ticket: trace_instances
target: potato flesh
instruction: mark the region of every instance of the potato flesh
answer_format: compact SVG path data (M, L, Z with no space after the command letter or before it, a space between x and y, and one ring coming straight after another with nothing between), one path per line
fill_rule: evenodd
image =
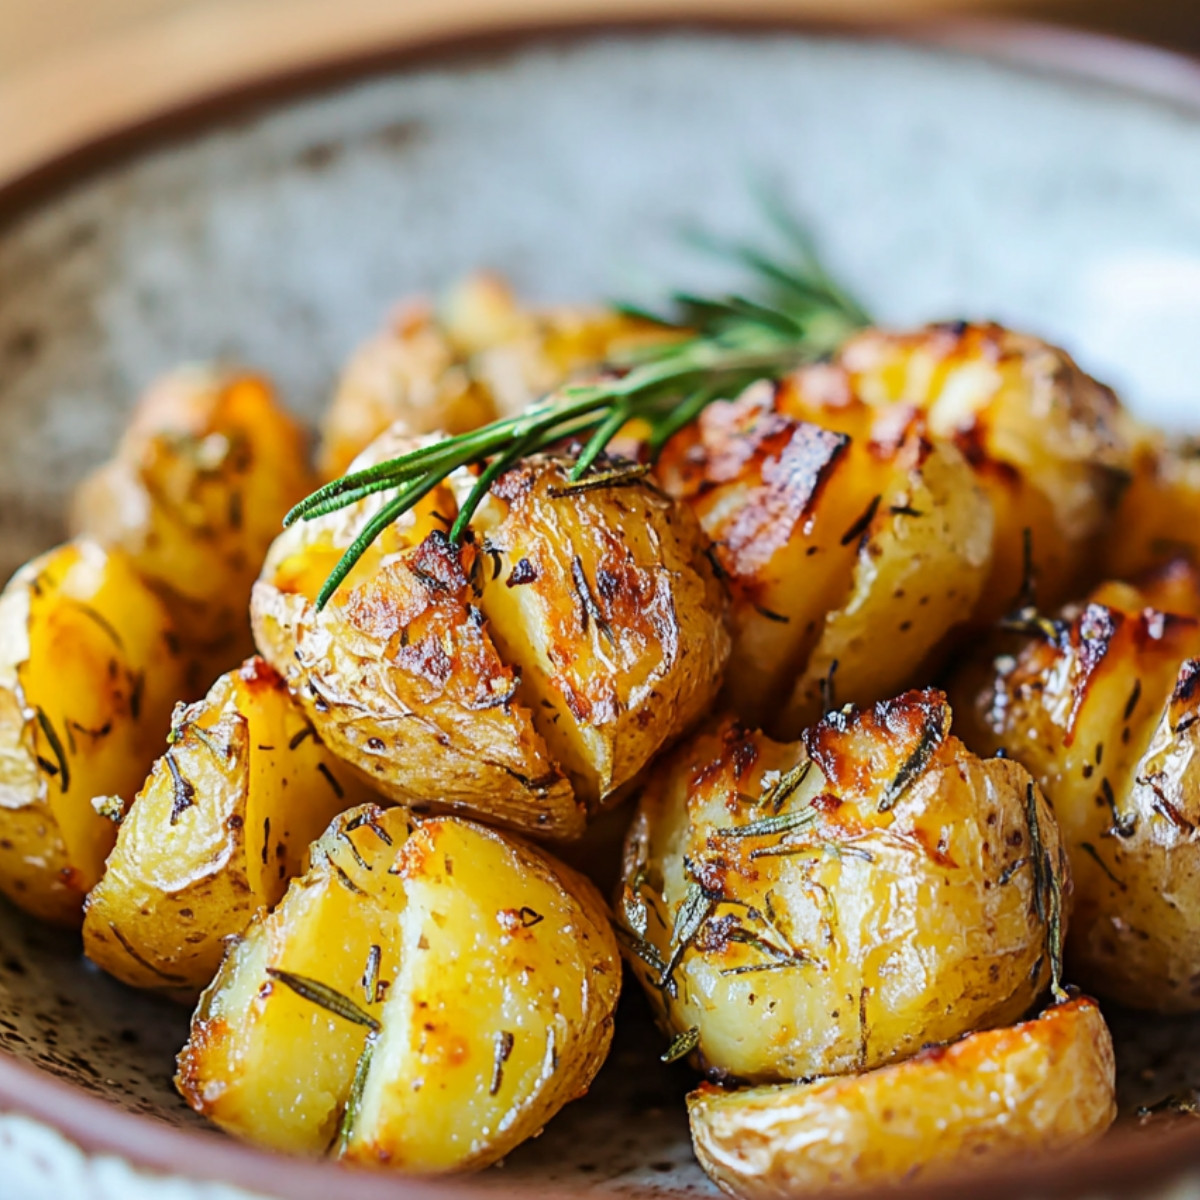
M1072 973L1090 989L1135 1007L1164 1011L1200 1010L1200 953L1200 851L1194 832L1200 809L1191 781L1194 659L1200 655L1200 624L1194 614L1164 614L1153 606L1156 600L1194 601L1197 578L1176 572L1141 589L1125 584L1103 584L1053 641L1033 638L1015 654L983 655L955 684L968 740L983 752L1002 748L1029 768L1052 799L1072 866L1077 896L1068 945Z
M724 599L705 554L702 535L687 513L645 487L618 487L571 493L568 472L558 463L540 462L512 471L500 479L472 524L489 560L479 601L501 654L521 672L520 692L552 754L571 778L576 794L592 809L638 773L671 735L691 726L716 697L730 644L720 620Z
M1104 546L1105 572L1117 578L1132 578L1181 557L1200 563L1200 461L1193 445L1151 436L1139 448L1129 485L1123 494Z
M585 1086L606 1057L620 972L616 948L599 904L582 907L572 893L587 886L560 866L562 882L518 846L479 827L452 821L425 821L397 860L406 895L402 967L392 988L347 1153L348 1160L426 1173L486 1166L541 1129L550 1115Z
M1047 982L1047 927L1033 907L1034 874L1021 860L1029 852L1028 775L1014 763L977 760L947 733L950 715L939 693L914 693L864 712L834 715L805 735L809 747L781 745L731 724L692 743L648 781L627 845L622 920L667 963L681 946L673 993L656 986L661 974L635 950L626 953L671 1036L699 1029L698 1062L715 1076L765 1082L870 1069L971 1030L1010 1022L1025 1013ZM757 797L784 773L808 762L807 775L777 811L757 805ZM716 898L689 940L678 941L684 905L697 903L700 884ZM887 812L877 807L904 765L925 752L930 755ZM1054 819L1035 790L1040 838L1053 864L1060 859ZM765 817L786 818L805 813L793 829L750 836L727 832Z
M233 1134L275 1148L317 1155L329 1150L342 1121L369 1031L301 998L265 973L269 965L316 979L354 1001L379 1022L360 1097L347 1124L346 1158L415 1172L478 1168L506 1154L586 1088L607 1052L620 977L619 958L602 902L590 885L563 866L490 830L452 818L412 819L402 810L367 809L344 815L318 846L310 874L294 882L275 912L256 919L201 1002L177 1080L188 1102ZM379 985L369 1002L364 990L372 944L379 947Z
M978 1033L949 1046L931 1049L912 1059L859 1076L728 1092L706 1085L689 1097L689 1114L697 1156L708 1174L724 1189L746 1200L778 1200L804 1193L932 1179L1020 1155L1058 1153L1084 1145L1105 1131L1116 1114L1113 1046L1104 1019L1094 1001L1078 998L1014 1027Z
M163 596L190 664L185 699L200 697L218 674L235 666L253 651L246 611L254 579L286 512L316 486L308 467L308 441L301 427L282 409L269 383L256 375L200 366L183 368L161 379L145 394L113 458L79 486L72 507L72 530L128 551L141 575Z
M341 817L314 850L312 871L292 883L274 912L261 912L228 955L193 1018L191 1039L180 1056L177 1084L190 1104L228 1132L272 1149L311 1155L325 1154L335 1136L368 1031L300 996L266 972L271 968L315 979L350 998L378 1021L384 996L368 1000L362 984L374 946L378 946L378 978L393 981L400 961L402 888L388 870L406 833L405 813L375 811L369 822L350 829L354 817Z
M667 445L657 471L668 492L688 502L709 539L732 592L730 622L734 648L725 692L731 708L752 725L768 724L775 717L818 640L825 614L838 606L848 591L856 547L842 537L865 512L871 499L862 486L864 466L860 446L816 426L792 422L773 411L773 391L760 384L732 403L715 403Z
M993 518L991 508L972 478L969 466L952 444L933 444L911 436L899 449L889 481L877 483L881 498L874 517L862 533L850 594L826 617L820 638L782 716L773 720L773 728L794 733L818 719L831 699L861 703L898 693L923 669L927 674L949 632L967 622L980 602L992 553Z
M956 442L974 469L995 513L995 541L991 568L976 619L987 625L1014 607L1024 578L1024 530L1030 529L1039 600L1045 607L1063 603L1094 578L1100 538L1109 527L1122 485L1132 468L1140 432L1111 392L1081 371L1068 355L1038 340L992 325L931 326L908 334L868 330L849 340L832 363L798 371L779 403L791 414L839 429L847 419L860 424L867 419L855 410L864 405L876 419L915 411L923 414L931 438Z
M226 938L242 932L259 906L274 907L290 879L303 871L310 845L338 813L366 798L356 778L324 749L278 675L259 659L221 677L203 700L179 712L168 753L159 760L122 823L103 877L88 897L84 927L85 953L106 970L133 986L194 992L209 982L220 964Z
M138 576L129 557L82 538L51 551L19 570L0 597L0 888L19 906L42 918L66 925L79 924L84 894L98 881L117 832L114 823L93 808L92 798L116 795L131 800L166 736L172 704L184 678L171 624L163 605Z

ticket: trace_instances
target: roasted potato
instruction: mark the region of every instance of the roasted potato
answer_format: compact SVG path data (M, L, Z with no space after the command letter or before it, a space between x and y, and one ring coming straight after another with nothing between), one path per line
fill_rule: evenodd
M1181 557L1200 564L1200 444L1193 440L1172 440L1148 434L1136 457L1132 480L1122 499L1104 542L1103 560L1109 577L1129 579Z
M895 429L889 443L827 429L789 416L777 408L778 390L762 383L735 401L713 404L668 444L658 466L659 479L695 511L731 590L734 650L726 688L728 702L741 719L781 737L794 737L823 713L832 686L839 700L860 703L883 699L912 684L953 628L972 617L991 562L992 511L963 455L949 443L929 443L916 425Z
M522 308L505 282L494 275L478 274L467 278L447 296L439 311L420 299L402 305L387 328L358 349L346 367L323 424L319 466L325 478L339 477L374 439L397 422L410 434L461 433L518 411L563 383L569 376L603 361L613 350L658 334L651 326L604 308Z
M220 677L203 701L177 709L166 753L155 764L140 794L124 816L103 877L88 897L83 932L85 953L97 964L132 986L195 994L211 980L221 962L226 937L243 932L257 908L275 906L291 878L303 871L309 847L338 813L368 798L358 779L323 747L279 675L260 659L250 659L238 670Z
M713 1078L768 1082L869 1070L973 1030L1010 1023L1024 1015L1047 984L1065 912L1066 869L1053 816L1026 771L1013 761L977 759L950 732L951 712L940 692L924 690L859 711L850 707L829 714L796 744L780 744L731 722L688 743L648 780L627 843L620 911L627 957L671 1036L692 1032L694 1061Z
M1038 600L1048 608L1074 597L1094 580L1100 550L1143 435L1110 390L1085 374L1066 353L1039 340L995 325L955 322L902 334L870 329L848 340L833 362L800 370L784 389L778 404L787 413L847 432L909 419L914 411L922 415L930 438L955 442L974 469L995 513L995 543L990 573L976 617L984 625L1012 610L1025 582L1025 530L1029 530Z
M191 1105L233 1134L267 1146L312 1155L333 1151L348 1161L420 1173L483 1168L538 1132L562 1105L585 1091L608 1051L621 965L604 904L591 884L538 851L487 828L455 818L424 818L368 806L340 817L313 850L311 872L294 882L274 912L259 916L233 948L194 1016L191 1039L179 1058L178 1086Z
M703 1168L722 1189L745 1200L782 1200L800 1194L930 1179L1020 1155L1060 1153L1086 1143L1103 1133L1115 1118L1113 1045L1101 1012L1092 1000L1076 999L1046 1010L1039 1018L1011 1027L975 1033L951 1045L927 1048L910 1060L855 1076L731 1091L704 1084L687 1099L694 1146Z
M624 785L714 699L728 653L722 598L697 527L686 512L639 480L626 487L570 491L564 467L557 459L536 458L499 479L463 547L451 545L445 529L458 510L453 487L469 487L473 477L438 487L416 509L388 528L322 612L313 601L334 563L379 506L378 497L287 531L275 543L253 597L253 623L261 654L282 673L326 744L367 776L380 792L402 802L460 809L502 824L558 838L579 836L587 813ZM389 434L369 454L389 456L405 443Z
M85 893L97 882L116 834L114 822L93 805L94 798L117 796L131 800L163 743L184 673L174 629L162 602L141 578L128 554L82 538L48 552L19 569L0 596L0 889L18 905L38 917L64 925L79 925Z
M209 366L191 366L164 377L145 393L113 458L80 485L72 502L71 525L75 531L129 552L138 571L163 598L173 618L189 668L186 686L175 699L192 699L202 695L218 674L234 667L253 650L247 612L251 588L286 512L316 486L308 464L309 447L304 431L281 407L271 386L259 376Z
M646 765L666 742L692 726L710 707L720 687L731 644L723 622L725 599L708 558L702 533L688 512L650 487L628 480L620 486L571 485L563 460L533 458L499 477L472 523L484 556L478 600L498 649L521 673L517 698L528 706L552 754L590 809L614 795Z
M982 753L1001 749L1030 769L1052 801L1071 863L1077 890L1068 948L1072 975L1097 993L1136 1007L1169 1012L1200 1011L1200 783L1192 773L1200 713L1200 579L1193 569L1178 565L1141 588L1119 583L1100 586L1085 604L1068 608L1058 620L1036 619L1023 645L981 654L952 685L966 740Z

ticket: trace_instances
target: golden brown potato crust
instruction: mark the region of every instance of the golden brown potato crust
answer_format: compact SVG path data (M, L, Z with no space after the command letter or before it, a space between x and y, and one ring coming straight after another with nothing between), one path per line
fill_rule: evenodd
M182 689L184 672L175 632L163 604L137 574L133 560L123 552L81 538L50 551L18 570L0 596L0 890L33 915L64 925L79 925L84 895L98 881L117 832L112 817L101 813L92 801L119 796L118 810L136 794L168 731L172 704Z
M316 486L309 467L308 439L302 428L281 406L270 384L260 376L208 366L179 368L153 385L141 400L113 458L80 485L72 502L72 530L129 552L138 571L163 598L175 624L188 665L187 689L175 699L197 699L221 672L231 669L253 651L247 612L251 587L286 512Z
M952 441L971 464L994 509L996 525L994 554L978 617L986 624L1013 608L1023 581L1024 531L1030 529L1039 600L1049 608L1072 598L1095 579L1100 548L1144 435L1109 389L1091 378L1062 350L994 324L951 323L898 334L871 328L849 340L832 363L798 371L781 406L788 412L848 432L921 413L931 439Z
M1076 904L1068 946L1071 971L1090 989L1136 1007L1179 1012L1200 1009L1200 793L1193 778L1200 662L1200 576L1179 564L1141 587L1106 583L1084 603L1033 629L1025 642L998 655L982 652L953 685L967 740L981 752L1002 749L1029 768L1052 799L1076 881Z
M892 695L913 682L950 633L975 612L988 572L992 546L993 513L968 463L953 445L926 440L919 421L910 421L877 438L823 428L787 413L788 390L760 383L733 402L715 403L668 444L657 468L666 490L686 501L700 521L731 592L734 648L725 691L730 705L743 721L791 738L821 715L830 682L841 701L866 703Z
M743 1200L781 1200L798 1194L937 1178L1018 1155L1058 1153L1084 1145L1105 1131L1115 1116L1113 1046L1105 1021L1093 1000L1075 999L1017 1026L973 1034L954 1044L928 1049L909 1060L857 1076L728 1092L706 1084L687 1098L693 1139L700 1164L720 1187Z
M620 960L604 903L590 883L540 851L485 827L453 818L418 819L403 810L367 807L341 816L314 849L312 871L294 883L273 913L260 916L233 949L196 1013L189 1043L180 1057L178 1085L190 1104L235 1135L276 1148L317 1155L328 1153L361 1164L423 1173L478 1169L502 1157L539 1130L566 1103L584 1093L607 1053L621 977ZM358 1014L349 1018L298 994L279 972L305 978L345 999Z
M123 818L102 879L88 896L83 934L86 955L113 975L135 986L193 995L211 980L220 963L227 937L242 933L257 908L274 906L291 878L303 871L310 844L337 814L368 797L356 776L324 748L278 674L260 659L251 659L236 671L220 677L203 701L177 708L166 754L157 760L141 792Z
M623 787L660 747L677 736L715 697L728 653L721 593L703 551L702 536L689 516L646 484L563 493L568 481L560 461L538 457L501 479L462 548L451 545L445 530L458 511L453 487L441 486L384 534L321 613L313 604L319 587L339 556L380 504L376 497L343 512L289 529L275 544L253 596L252 616L261 653L279 670L327 745L369 778L380 792L402 802L455 808L549 837L568 838L581 834L587 811ZM374 456L397 453L404 440L390 434L371 449Z
M1028 1010L1048 981L1050 928L1066 882L1055 819L1024 769L1012 762L976 759L950 732L950 710L939 692L914 692L865 710L835 711L806 733L802 743L784 745L730 723L695 739L659 767L646 785L628 841L620 911L627 957L671 1036L697 1030L695 1061L715 1077L764 1082L867 1070L978 1028L1010 1023Z
M376 437L397 423L410 435L464 432L520 410L554 390L573 375L601 363L620 345L660 334L648 325L603 308L563 307L536 309L522 307L505 282L492 274L472 275L451 291L438 310L422 299L402 304L386 329L362 345L347 364L323 424L319 467L324 478L339 477Z

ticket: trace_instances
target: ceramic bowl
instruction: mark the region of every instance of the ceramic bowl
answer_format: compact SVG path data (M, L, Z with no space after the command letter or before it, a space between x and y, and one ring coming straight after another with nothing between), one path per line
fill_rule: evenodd
M697 259L677 236L689 224L743 236L762 230L753 185L766 178L813 229L833 265L884 322L990 316L1065 343L1091 371L1116 383L1134 407L1173 426L1200 425L1200 70L1178 59L1092 40L992 26L894 35L736 26L594 29L390 54L298 79L266 101L261 88L170 122L168 143L129 142L100 164L77 157L0 194L0 569L6 570L60 538L66 492L112 446L141 386L179 360L218 357L258 364L274 375L297 410L315 418L344 356L405 292L436 288L481 263L504 273L530 298L653 298L663 284L718 285L725 269ZM663 1066L639 996L624 1001L617 1048L593 1090L499 1168L468 1180L421 1183L271 1157L213 1134L185 1108L169 1084L187 1013L120 987L81 961L77 939L53 933L0 906L0 1195L13 1200L276 1197L340 1200L502 1193L525 1197L602 1191L638 1196L712 1193L691 1156L682 1104L689 1072ZM1200 1124L1155 1137L1132 1127L1069 1163L1027 1165L971 1182L985 1193L1156 1191L1200 1166ZM1200 1023L1115 1015L1125 1111L1200 1079Z

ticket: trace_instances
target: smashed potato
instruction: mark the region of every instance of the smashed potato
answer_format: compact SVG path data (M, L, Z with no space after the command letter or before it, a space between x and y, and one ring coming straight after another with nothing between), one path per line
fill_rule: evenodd
M1025 644L996 655L985 653L961 673L953 688L967 741L983 753L1001 749L1030 769L1054 804L1076 885L1076 903L1068 946L1072 974L1091 990L1135 1007L1169 1012L1200 1011L1200 789L1192 777L1200 710L1200 575L1179 563L1142 587L1108 583L1056 620L1034 619Z
M448 295L438 311L422 300L403 304L388 327L358 349L346 367L323 424L319 466L325 479L340 476L373 440L397 422L410 435L464 432L518 411L557 388L573 374L602 362L616 348L654 335L653 327L604 308L523 309L505 282L494 275L480 274L469 277Z
M142 398L113 458L80 485L72 504L71 525L75 531L129 552L139 572L162 597L172 615L189 669L186 687L176 699L201 696L217 675L233 667L253 651L247 611L251 587L286 512L316 486L308 465L308 439L301 427L280 405L272 388L262 377L212 366L184 367L158 381Z
M88 897L83 932L85 953L105 970L133 986L194 994L211 980L221 962L226 937L243 932L257 908L275 906L291 878L303 871L310 845L337 814L367 798L357 778L325 749L277 673L258 658L218 679L204 700L177 710L166 754L157 760L142 791L124 816L103 877Z
M367 807L340 816L314 849L312 871L294 882L274 912L259 916L233 948L194 1016L191 1039L179 1059L178 1087L191 1105L240 1138L310 1156L332 1151L346 1161L425 1173L479 1168L496 1161L539 1130L562 1105L585 1091L608 1051L621 964L602 900L590 883L544 854L492 830L455 818L417 818L401 809Z
M857 1076L734 1091L703 1085L687 1099L695 1152L707 1174L725 1190L745 1200L780 1200L800 1194L931 1179L1021 1155L1058 1153L1084 1145L1106 1131L1116 1113L1113 1045L1101 1012L1091 999L1074 999L1017 1026L972 1034L957 1043L926 1049L912 1059Z
M1025 578L1025 531L1030 530L1033 571L1041 604L1054 607L1073 597L1094 578L1100 550L1143 436L1110 389L1086 375L1064 351L997 325L954 322L901 334L871 328L849 339L831 363L804 368L786 385L779 402L783 411L842 431L907 421L914 412L921 414L930 438L954 442L972 465L995 513L995 540L990 573L976 617L985 625L1013 609Z
M445 531L458 511L453 487L470 486L472 478L437 487L372 546L322 612L314 607L318 590L341 553L380 506L378 497L286 531L274 545L253 596L252 614L260 652L279 670L327 745L363 773L380 792L404 803L458 808L504 825L556 838L579 836L589 809L611 797L713 701L728 653L721 595L695 524L685 511L638 479L623 487L570 489L563 462L539 456L499 479L462 548L452 545ZM405 443L393 434L373 446L371 455L393 456Z
M182 687L184 671L173 627L163 604L138 575L133 560L123 552L81 538L42 555L19 570L0 595L0 889L19 906L38 917L64 925L78 925L85 893L97 882L116 835L114 822L93 799L115 796L131 800L161 748L169 727L171 708Z
M649 778L627 842L620 915L628 958L670 1035L690 1034L694 1061L713 1077L768 1082L869 1070L975 1029L1011 1023L1027 1012L1049 980L1063 920L1066 871L1053 815L1025 770L1014 762L976 759L950 732L951 713L941 693L924 690L862 710L833 711L794 744L782 745L731 722L690 742Z
M827 708L831 689L841 701L864 703L889 697L910 684L954 628L972 617L987 577L992 545L993 515L968 463L953 445L929 443L916 425L895 430L889 443L830 430L792 417L779 409L776 389L762 383L733 402L713 404L668 444L657 468L666 490L688 502L713 544L713 556L730 584L734 649L726 685L727 701L742 720L782 737L795 737Z

